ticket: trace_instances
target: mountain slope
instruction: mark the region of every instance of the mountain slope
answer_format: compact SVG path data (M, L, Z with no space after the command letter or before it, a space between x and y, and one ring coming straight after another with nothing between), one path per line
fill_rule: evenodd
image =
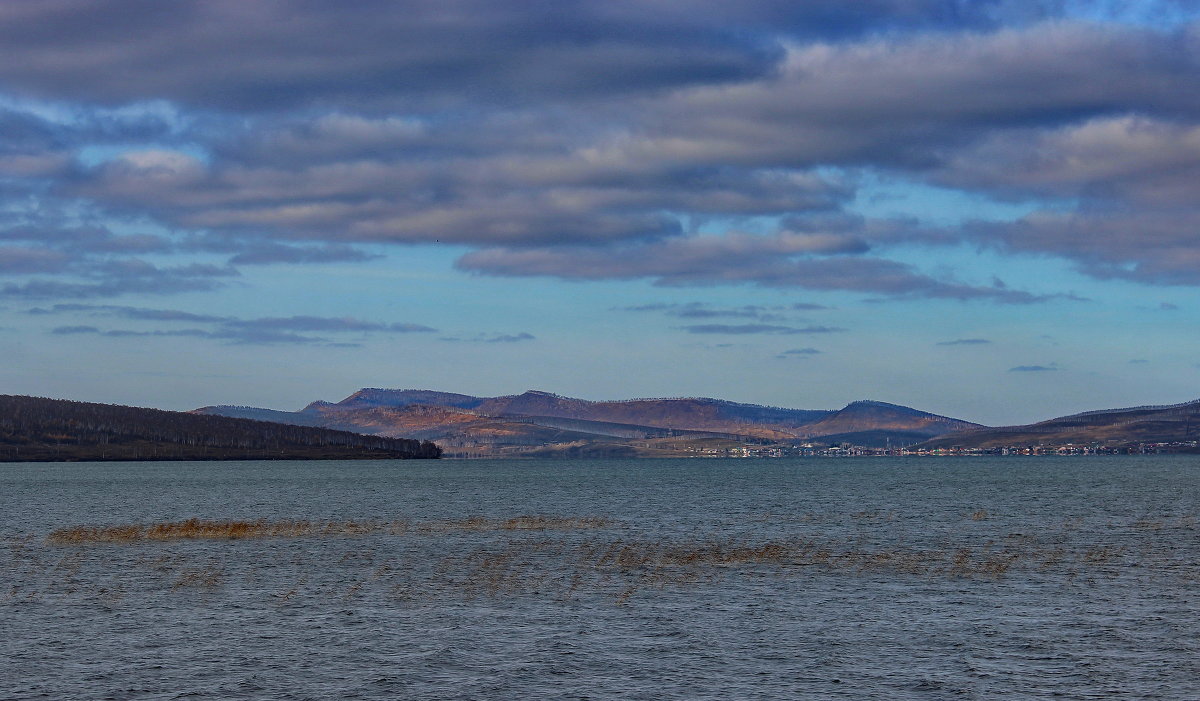
M481 398L466 395L428 390L363 388L336 403L320 401L314 402L301 410L302 413L313 412L326 408L334 407L342 409L358 409L378 407L394 407L414 405L424 405L463 408L474 408L485 400Z
M250 419L21 396L0 395L0 461L58 460L101 460L306 459L389 458L435 458L442 452L435 444L403 439L368 436L322 428L265 422Z
M1188 442L1200 440L1200 400L1174 405L1148 406L1086 412L1052 419L1033 424L969 430L938 437L914 447L931 449L957 447L966 448L995 448L1013 446L1089 445L1094 444L1114 446L1123 444Z
M820 420L804 426L803 430L807 435L817 437L830 437L869 432L897 432L922 439L957 431L980 428L978 424L928 413L902 406L883 402L863 400L851 403L844 408Z
M226 405L218 405L199 408L188 412L193 414L222 416L301 426L326 427L319 416L310 415L299 413L244 406Z
M614 401L590 401L565 397L531 389L520 395L493 398L484 401L475 408L490 415L534 415L640 425L674 429L707 430L732 434L759 435L758 426L774 429L798 427L828 415L829 411L786 409L744 404L709 398L637 399Z

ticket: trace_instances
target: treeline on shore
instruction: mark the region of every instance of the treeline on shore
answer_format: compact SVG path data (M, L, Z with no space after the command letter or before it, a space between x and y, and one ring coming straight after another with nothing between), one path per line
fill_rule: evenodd
M0 461L167 460L309 459L408 459L441 457L441 449L432 442L364 435L338 430L282 424L237 418L24 396L0 395Z

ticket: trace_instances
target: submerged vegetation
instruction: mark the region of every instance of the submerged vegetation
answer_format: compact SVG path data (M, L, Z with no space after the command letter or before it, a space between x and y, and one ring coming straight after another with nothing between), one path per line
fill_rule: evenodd
M498 531L597 528L612 524L610 520L594 517L521 516L504 519L490 519L480 515L463 519L413 523L405 520L321 521L297 520L228 520L224 521L189 519L185 521L103 526L75 526L55 530L47 536L47 542L56 545L114 543L131 543L143 541L165 541L199 539L230 539L349 536L373 533L404 534L408 532Z
M136 590L168 592L194 591L235 596L267 596L280 603L301 601L308 596L353 598L371 596L413 601L434 597L548 596L560 599L597 596L625 605L641 595L735 578L747 583L767 578L781 582L816 576L959 580L965 582L1070 583L1097 579L1175 577L1192 583L1200 579L1200 564L1180 555L1173 538L1193 539L1196 516L1146 518L1090 530L1077 520L1065 520L1058 531L988 537L971 534L996 516L981 508L962 513L962 530L921 544L891 539L887 525L898 517L893 511L862 511L839 516L768 514L754 519L793 523L801 532L772 539L700 533L652 539L634 525L596 516L523 515L501 518L480 516L433 520L188 520L141 524L85 525L57 529L42 537L10 538L0 597L12 601L84 594L109 607ZM254 544L269 539L317 540L309 545ZM290 554L267 572L263 552ZM852 536L831 520L865 529Z

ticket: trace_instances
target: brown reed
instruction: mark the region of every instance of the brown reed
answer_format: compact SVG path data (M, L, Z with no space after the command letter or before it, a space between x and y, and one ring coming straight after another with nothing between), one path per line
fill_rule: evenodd
M485 517L478 515L460 519L447 519L432 521L416 525L415 530L425 533L464 531L471 532L504 531L597 529L616 525L613 520L601 517L568 517L537 515L525 515L505 519Z
M223 572L219 567L210 566L201 568L191 568L185 569L172 585L172 590L176 591L185 588L192 587L204 589L212 589L217 587L223 579Z
M598 517L565 517L538 515L524 515L505 519L475 516L464 519L433 521L413 526L405 520L388 522L370 520L361 521L255 520L205 520L194 518L185 521L101 526L73 526L54 530L47 537L47 542L56 545L75 545L204 539L227 540L268 538L352 536L383 532L394 535L403 535L413 530L423 533L462 531L482 532L487 531L564 530L603 528L613 524L611 520Z
M818 575L945 578L955 580L994 580L1016 576L1080 578L1083 583L1130 574L1121 564L1138 564L1137 576L1169 576L1198 580L1196 563L1178 559L1160 537L1173 529L1193 529L1196 517L1171 515L1124 521L1119 532L1077 533L1084 525L1078 518L1064 521L1061 530L998 533L985 542L966 533L923 545L874 540L859 527L841 539L815 533L766 540L749 534L739 539L721 539L701 534L660 539L637 537L637 530L606 518L527 515L500 518L477 516L429 521L189 520L138 525L80 526L54 531L45 540L51 544L139 543L193 539L238 539L284 537L350 537L366 534L420 537L485 532L497 534L483 539L448 537L445 544L429 544L442 551L424 564L387 560L388 549L367 549L352 543L340 549L332 563L343 574L359 569L358 575L327 587L329 595L349 600L368 597L376 589L408 602L448 594L470 598L550 594L565 599L596 594L625 606L650 592L670 587L686 587L727 577L790 578ZM14 584L4 583L8 600L96 591L87 574L94 555L77 549L51 556L33 541L16 539L8 544ZM223 573L220 564L187 562L197 554L183 548L169 551L147 550L136 556L137 565L163 573L153 580L172 590L221 590ZM270 596L282 603L322 594L319 584L307 589L307 578ZM864 511L825 519L891 520L891 511ZM550 530L608 529L612 531L575 536L554 536ZM29 582L46 576L59 581L58 588L30 587ZM957 515L975 520L991 517L985 510L961 510ZM311 564L299 550L291 565ZM111 600L122 597L119 578ZM358 542L374 548L376 541Z

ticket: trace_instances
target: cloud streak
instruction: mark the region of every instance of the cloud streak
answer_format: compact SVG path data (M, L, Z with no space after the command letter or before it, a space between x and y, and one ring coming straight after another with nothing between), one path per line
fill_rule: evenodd
M707 324L687 325L679 328L693 334L722 334L739 335L762 334L792 335L803 334L823 334L845 332L845 328L815 325L803 327L795 327L758 323L760 324Z
M118 338L137 337L188 337L218 340L236 344L264 345L287 344L316 344L343 347L356 346L361 344L331 341L327 336L306 335L311 333L337 334L419 334L436 333L436 329L421 324L372 322L350 317L319 317L313 316L267 317L248 319L200 314L177 310L154 309L115 305L58 304L48 308L32 308L26 313L36 316L71 314L94 316L107 316L136 321L204 323L210 328L159 329L102 329L94 325L66 325L53 328L50 332L55 335L74 335L87 334Z
M565 247L530 249L491 248L465 254L456 263L461 270L495 276L543 276L577 280L650 279L660 286L686 286L728 284L752 284L763 287L867 292L897 297L942 298L963 300L982 299L1005 303L1025 304L1044 301L1048 298L1000 285L982 286L935 279L903 263L867 256L838 254L866 252L862 242L842 235L802 234L782 232L768 236L742 234L691 236L616 248L571 248Z
M785 350L779 353L776 357L782 359L800 359L809 358L823 353L816 348L806 347L804 348L797 348Z

